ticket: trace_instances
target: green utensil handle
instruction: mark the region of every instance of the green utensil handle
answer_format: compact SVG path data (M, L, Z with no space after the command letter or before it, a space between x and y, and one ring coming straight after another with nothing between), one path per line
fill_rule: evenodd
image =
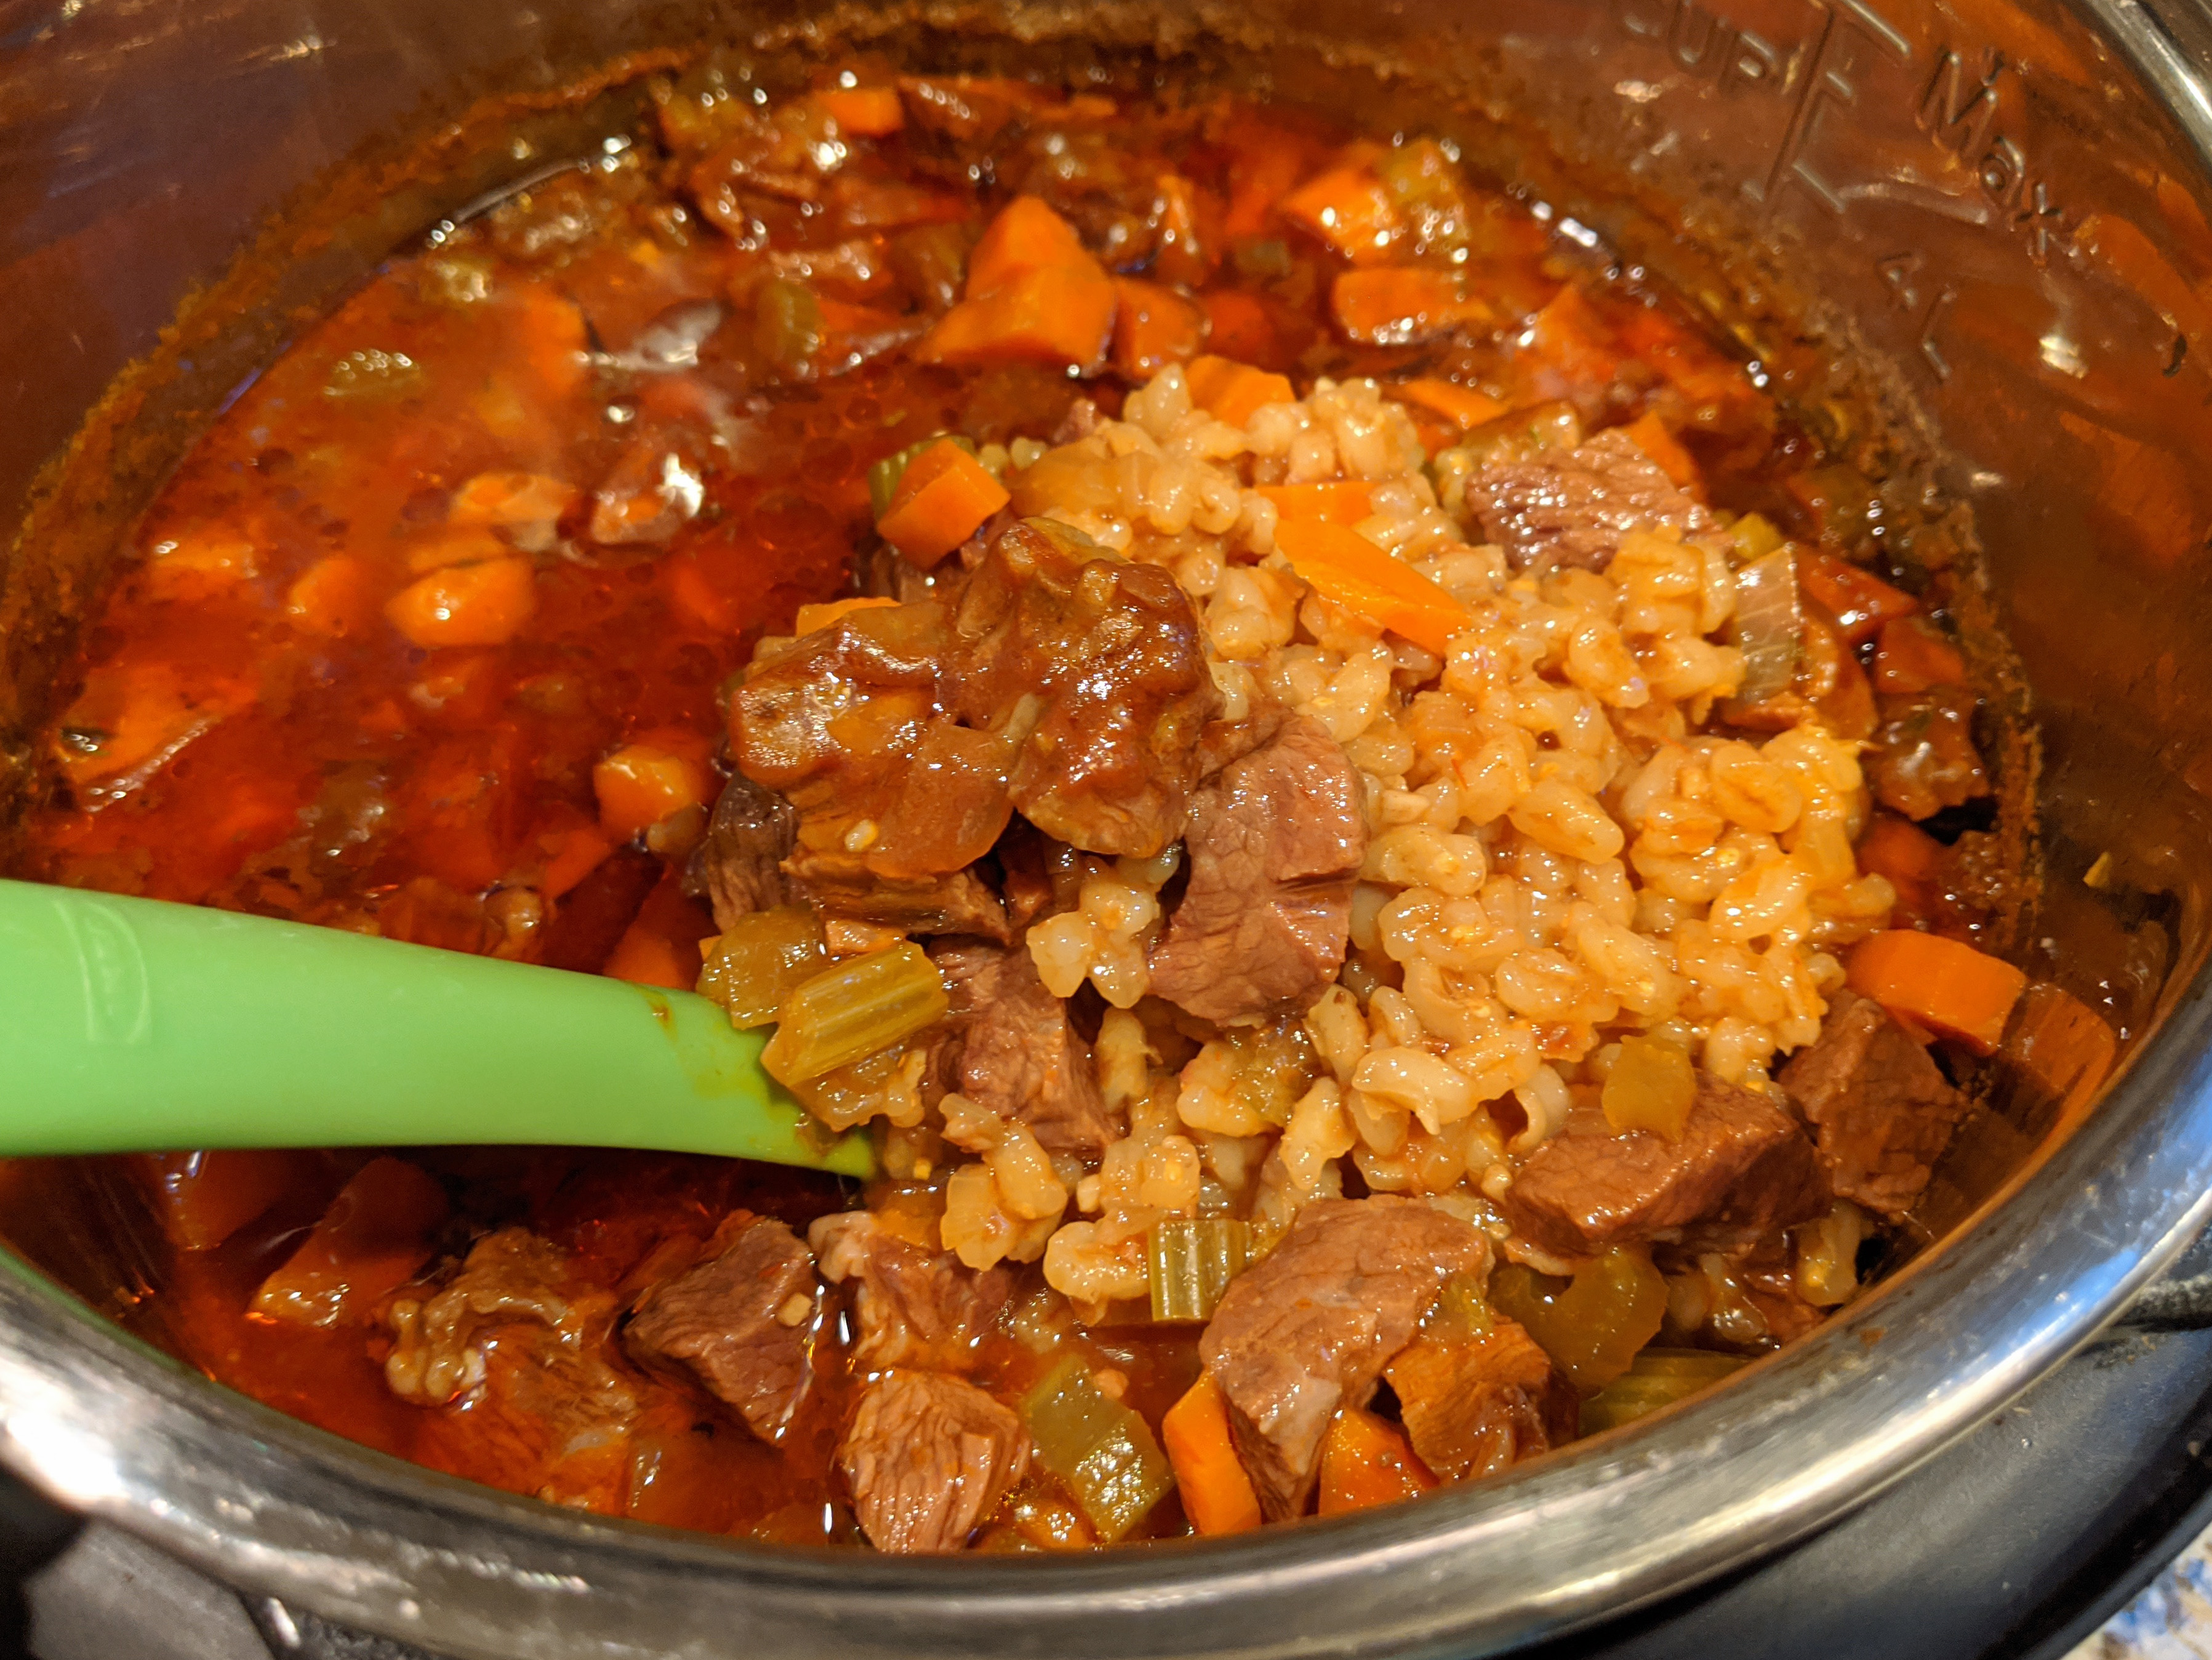
M721 1007L698 995L207 909L0 879L0 1155L316 1146L538 1144L657 1149L742 1157L867 1176L874 1163L866 1133L851 1133L826 1147L802 1131L805 1111L758 1067L762 1037L732 1029Z

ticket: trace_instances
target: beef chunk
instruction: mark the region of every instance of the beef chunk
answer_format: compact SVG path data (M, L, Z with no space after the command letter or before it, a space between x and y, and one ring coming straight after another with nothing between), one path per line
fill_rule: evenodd
M1918 1197L1965 1111L1966 1101L1945 1078L1926 1049L1873 1000L1844 990L1835 994L1819 1039L1793 1057L1778 1075L1784 1089L1814 1128L1819 1153L1837 1195L1893 1219L1901 1217Z
M1070 846L1113 856L1153 856L1182 836L1198 771L1197 743L1220 702L1205 660L1199 623L1188 596L1165 569L1124 560L1065 526L1042 520L1012 524L969 575L954 618L957 643L947 657L947 701L970 727L1027 726L1007 779L1013 806L1040 830Z
M1518 1323L1493 1315L1488 1329L1443 1335L1425 1332L1390 1362L1384 1372L1400 1402L1402 1421L1416 1454L1437 1475L1451 1481L1480 1479L1573 1439L1579 1429L1579 1394Z
M1880 700L1880 723L1872 738L1877 751L1871 759L1872 787L1879 801L1916 821L1989 794L1991 786L1972 734L1977 698L1968 688L1946 685L1908 696L1885 696Z
M757 1437L774 1445L790 1426L811 1382L811 1361L819 1299L811 1254L784 1223L740 1213L719 1230L707 1257L689 1270L653 1286L640 1298L623 1337L631 1356L649 1369L684 1373L736 1411Z
M1282 1242L1270 1256L1232 1280L1200 1341L1201 1356L1224 1390L1236 1443L1269 1520L1301 1514L1314 1487L1323 1435L1339 1408L1364 1405L1385 1365L1407 1345L1443 1283L1455 1273L1482 1271L1488 1265L1488 1243L1472 1225L1417 1201L1382 1196L1361 1200L1321 1199L1301 1209Z
M866 1390L839 1451L839 1462L849 1485L860 1527L877 1550L894 1554L944 1554L959 1550L1026 1470L1030 1449L1028 1437L1015 1413L981 1389L957 1378L902 1371L875 1383Z
M1193 1014L1221 1023L1254 1018L1281 1007L1308 1005L1334 979L1346 949L1352 893L1365 854L1366 834L1357 774L1328 730L1309 716L1287 721L1277 736L1209 780L1193 804L1188 887L1151 959L1152 989Z
M1024 1122L1047 1151L1097 1157L1119 1134L1103 1103L1091 1047L1072 1026L1064 1004L1046 989L1027 949L1006 950L980 943L941 944L930 952L951 995L953 1020L963 1029L958 1073L960 1093L997 1116Z
M951 1252L933 1252L895 1232L884 1221L868 1212L848 1212L817 1219L808 1236L823 1276L833 1283L855 1282L854 1304L858 1324L852 1351L854 1359L870 1369L915 1364L956 1371L974 1365L975 1344L997 1319L1017 1289L1017 1274L1006 1263L980 1273L968 1268Z
M1526 459L1492 462L1469 479L1465 494L1485 538L1504 550L1515 569L1540 575L1562 565L1601 571L1609 563L1626 532L1640 529L1686 534L1707 526L1711 517L1623 432L1609 429L1571 450L1544 452Z
M1633 1241L1679 1240L1701 1248L1729 1249L1825 1214L1832 1200L1812 1144L1790 1116L1765 1096L1732 1086L1700 1072L1692 1108L1679 1140L1644 1130L1616 1134L1594 1109L1572 1112L1565 1128L1531 1154L1518 1171L1499 1207L1517 1233L1544 1250L1565 1257L1595 1256L1613 1245Z
M782 798L738 775L729 779L717 800L705 836L691 855L682 884L688 896L709 901L718 928L727 929L744 915L797 903L794 888L781 866L796 845L798 814Z

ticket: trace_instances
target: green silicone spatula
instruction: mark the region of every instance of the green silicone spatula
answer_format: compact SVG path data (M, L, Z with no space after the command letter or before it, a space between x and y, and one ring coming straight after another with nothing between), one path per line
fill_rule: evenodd
M539 1144L666 1150L742 1157L866 1177L873 1152L863 1132L823 1145L804 1131L805 1112L758 1065L763 1035L732 1030L722 1008L699 995L190 906L0 880L0 1155L328 1146Z

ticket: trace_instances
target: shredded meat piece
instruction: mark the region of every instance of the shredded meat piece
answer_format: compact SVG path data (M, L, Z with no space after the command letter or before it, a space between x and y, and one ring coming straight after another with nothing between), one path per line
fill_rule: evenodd
M1484 1271L1489 1262L1488 1243L1472 1225L1417 1201L1381 1195L1362 1200L1325 1199L1305 1205L1273 1253L1233 1280L1201 1338L1200 1354L1224 1391L1236 1444L1269 1520L1301 1514L1314 1488L1323 1435L1336 1410L1365 1404L1386 1365L1407 1346L1443 1282L1455 1273Z
M1029 720L1008 782L1012 806L1041 830L1073 847L1115 856L1152 857L1182 836L1197 773L1198 739L1219 707L1190 600L1165 569L1128 562L1049 520L1025 520L1011 526L970 574L955 618L958 645L948 660L953 703L971 725Z
M1073 1027L1065 1004L1048 992L1026 948L1009 951L979 943L939 944L931 952L952 1000L952 1019L963 1031L958 1073L960 1092L989 1113L1027 1124L1047 1152L1098 1157L1121 1133L1104 1105L1091 1047Z
M781 866L796 844L798 815L782 798L737 775L726 781L715 803L706 835L687 863L682 886L689 896L709 900L717 927L726 930L745 915L795 903L797 896Z
M1516 1232L1545 1251L1569 1258L1594 1256L1617 1243L1676 1239L1701 1249L1729 1249L1823 1215L1832 1198L1812 1144L1792 1117L1767 1098L1722 1082L1699 1071L1692 1109L1678 1140L1643 1130L1617 1134L1594 1108L1572 1111L1564 1129L1528 1155L1498 1206Z
M1939 685L1913 695L1885 696L1880 700L1881 721L1872 736L1876 752L1870 758L1871 783L1880 802L1917 821L1990 793L1990 783L1972 733L1977 700L1970 688Z
M968 1268L951 1252L933 1253L894 1232L871 1212L846 1212L818 1218L808 1233L823 1277L835 1285L855 1280L854 1309L859 1328L852 1345L852 1358L866 1369L918 1365L951 1371L974 1365L976 1341L994 1324L1017 1290L1017 1274L1005 1263L979 1273Z
M1779 1082L1814 1128L1818 1149L1836 1194L1893 1219L1901 1218L1920 1195L1966 1110L1966 1100L1944 1077L1926 1049L1873 1000L1844 990L1834 995L1820 1037L1793 1057L1778 1075Z
M738 1212L718 1231L703 1261L645 1292L623 1335L631 1357L650 1368L687 1375L739 1414L756 1437L774 1445L790 1426L811 1385L820 1299L811 1254L784 1223Z
M1194 803L1188 886L1151 958L1152 990L1195 1016L1219 1022L1244 1020L1310 1003L1335 977L1346 950L1352 890L1365 854L1366 834L1357 775L1334 738L1310 716L1289 721L1277 735L1208 781Z
M981 1389L959 1379L925 1372L897 1371L870 1386L838 1453L860 1528L876 1549L891 1554L944 1554L959 1550L1026 1470L1031 1445L1016 1414Z
M1480 1479L1576 1438L1579 1428L1579 1394L1521 1325L1494 1315L1489 1330L1452 1339L1424 1333L1388 1365L1384 1373L1400 1402L1401 1420L1415 1451L1434 1473L1449 1481Z
M1541 574L1563 565L1601 571L1610 562L1625 533L1638 528L1688 534L1708 526L1711 517L1623 432L1608 429L1571 450L1545 452L1526 459L1492 462L1466 484L1467 500L1486 540L1504 549L1516 569Z

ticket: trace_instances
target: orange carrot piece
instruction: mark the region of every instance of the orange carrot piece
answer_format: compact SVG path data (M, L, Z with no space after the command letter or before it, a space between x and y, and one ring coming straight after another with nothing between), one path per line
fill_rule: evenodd
M884 137L902 131L906 122L903 104L896 88L875 87L827 89L814 94L814 101L845 135L865 137Z
M344 555L331 555L319 560L290 585L286 596L285 611L295 625L309 633L339 638L360 631L373 614L369 574L361 561Z
M1147 380L1172 363L1186 362L1196 356L1207 337L1207 314L1192 300L1166 285L1123 278L1116 283L1118 301L1113 337L1112 362L1117 372L1132 380Z
M1275 505L1280 520L1315 520L1338 525L1355 526L1372 514L1371 486L1358 480L1258 487L1257 493Z
M1443 379L1424 378L1404 381L1385 390L1394 391L1401 400L1435 413L1463 431L1480 426L1507 412L1509 406L1502 401L1474 389Z
M573 507L579 496L578 489L558 478L523 471L507 471L477 473L456 491L448 509L447 523L461 527L516 527L542 525L551 527Z
M511 291L520 313L516 319L525 362L544 392L554 398L564 397L581 385L589 366L589 334L580 307L546 286L532 283Z
M678 872L672 868L653 889L601 970L607 976L639 983L687 991L695 988L702 963L696 942L714 932L711 919L702 907L683 893Z
M580 826L564 834L547 861L540 889L546 898L557 899L573 890L613 852L616 842L596 825Z
M1455 274L1413 267L1382 267L1344 272L1337 277L1331 289L1331 311L1342 333L1356 342L1377 345L1407 345L1434 338L1462 325L1486 323L1492 314L1486 303L1464 294L1461 278Z
M1619 326L1619 336L1632 354L1652 366L1691 404L1694 423L1701 426L1752 410L1765 401L1741 366L1697 337L1676 319L1654 307L1640 307L1631 313Z
M1203 295L1200 301L1206 315L1208 343L1219 356L1241 362L1257 363L1273 360L1279 344L1275 327L1265 305L1255 296L1239 289L1219 289Z
M842 617L860 610L893 606L900 602L890 598L863 596L818 604L802 605L798 610L793 626L793 635L804 635L831 626Z
M1239 152L1231 162L1229 172L1230 198L1223 227L1224 235L1233 240L1266 235L1278 205L1297 184L1304 167L1301 147L1284 134L1280 137L1281 142L1255 143Z
M1678 486L1695 490L1698 488L1700 474L1696 462L1672 432L1652 413L1647 412L1626 427L1623 433Z
M1370 1411L1348 1407L1337 1414L1324 1440L1321 1462L1318 1512L1325 1517L1403 1501L1437 1487L1440 1481L1414 1454L1402 1431Z
M1562 288L1534 318L1524 350L1572 386L1598 386L1610 380L1620 361L1611 331L1589 304L1579 289L1571 285Z
M1017 198L990 222L970 254L964 290L966 299L981 298L1005 288L1024 276L1049 268L1085 265L1099 269L1073 228L1042 199L1024 195Z
M149 598L192 600L210 598L234 589L259 574L257 547L246 536L218 525L202 525L155 546L143 568Z
M878 532L911 562L927 569L962 544L1012 499L996 477L965 450L948 439L937 442L912 460L902 473L889 510L878 523Z
M1964 684L1967 674L1960 651L1920 617L1895 618L1881 623L1872 666L1873 681L1877 690L1885 694L1911 694L1925 691L1937 685Z
M1832 615L1846 641L1855 648L1875 637L1887 622L1914 614L1919 608L1917 599L1845 560L1825 553L1801 551L1796 561L1799 586Z
M1387 191L1372 171L1365 167L1338 167L1323 173L1291 192L1279 205L1283 218L1307 231L1357 265L1375 262L1385 257L1402 226Z
M687 807L704 804L713 795L713 777L702 756L684 752L690 746L640 741L623 746L602 759L593 767L592 780L603 829L618 842L624 842Z
M1348 527L1316 520L1297 520L1278 524L1275 545L1297 575L1326 598L1440 655L1448 652L1452 638L1473 621L1465 607L1446 590Z
M1982 1055L1995 1053L2027 978L2020 969L1958 941L1937 935L1906 930L1890 930L1869 936L1852 951L1846 976L1851 988L1880 1002L1893 1013L1940 1033L1956 1037Z
M505 557L435 570L401 590L385 606L386 616L411 643L425 648L497 645L512 639L529 620L536 607L534 572L528 558Z
M1286 376L1265 372L1219 356L1207 356L1197 358L1186 367L1185 374L1194 404L1227 424L1243 428L1256 410L1268 404L1295 401L1295 392Z
M1114 282L1093 261L1084 266L1051 266L1024 273L985 296L963 300L946 313L915 347L918 361L958 365L1006 362L1032 362L1094 374L1105 362L1117 301Z
M1200 1535L1215 1535L1248 1531L1261 1526L1262 1517L1255 1493L1234 1446L1223 1391L1211 1371L1203 1371L1194 1386L1165 1413L1161 1423L1161 1440L1173 1468L1185 1512Z
M1903 817L1884 812L1875 814L1856 848L1857 860L1863 872L1884 877L1896 890L1900 905L1914 916L1928 916L1935 899L1940 865L1945 851L1942 844Z

